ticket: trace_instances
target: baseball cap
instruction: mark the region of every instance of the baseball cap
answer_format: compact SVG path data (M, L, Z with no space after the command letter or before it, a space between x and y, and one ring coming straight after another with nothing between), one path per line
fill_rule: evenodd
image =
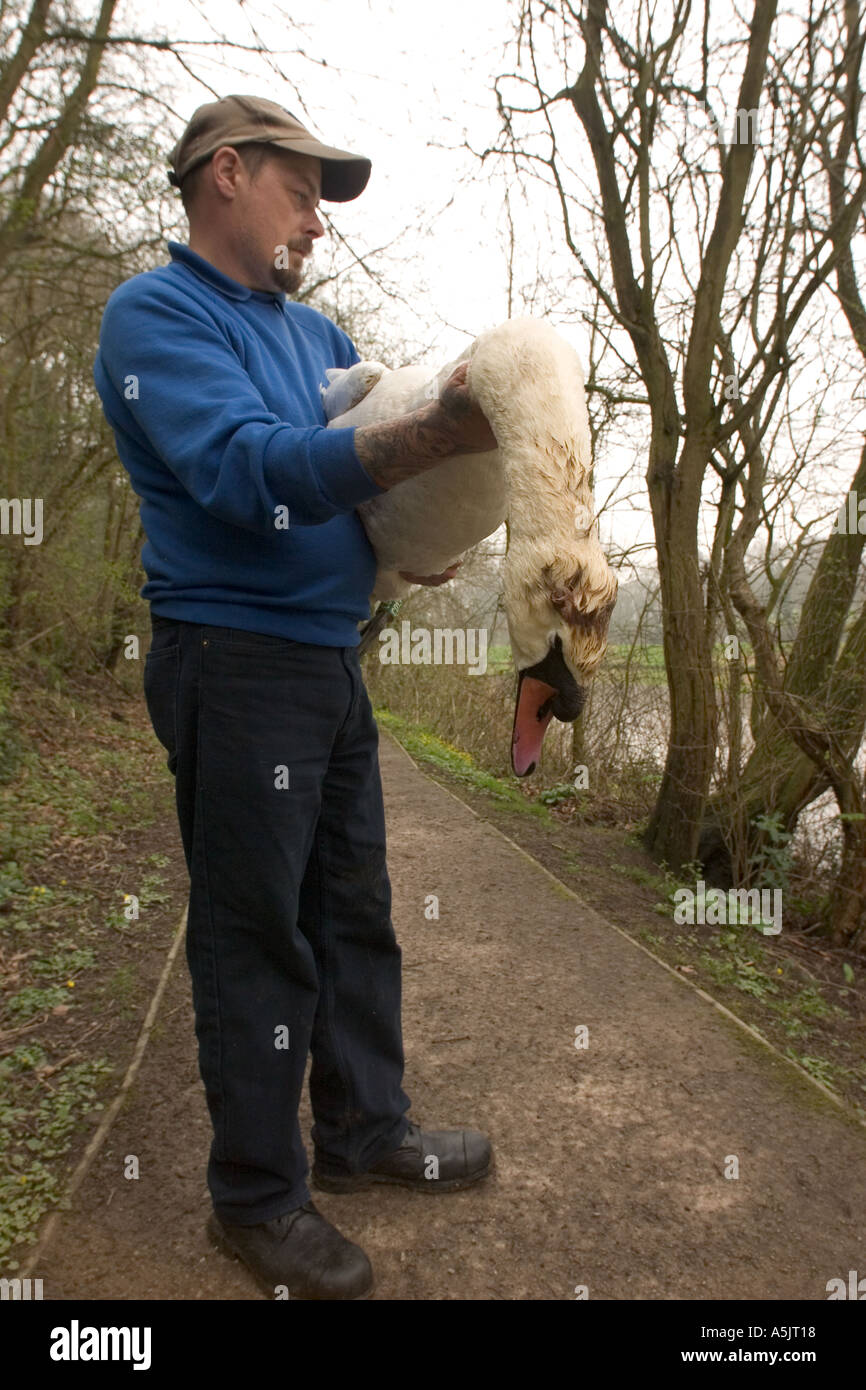
M371 161L365 157L323 144L291 113L274 102L254 96L232 95L198 107L171 153L169 181L178 188L188 173L211 157L222 146L262 142L321 159L322 197L325 201L344 202L356 198L365 188L371 172Z

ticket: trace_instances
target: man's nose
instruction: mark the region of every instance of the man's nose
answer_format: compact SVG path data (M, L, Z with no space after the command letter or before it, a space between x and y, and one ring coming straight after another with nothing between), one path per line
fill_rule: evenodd
M317 213L313 210L310 221L306 229L306 233L312 237L318 238L324 235L325 229L323 224L319 218Z

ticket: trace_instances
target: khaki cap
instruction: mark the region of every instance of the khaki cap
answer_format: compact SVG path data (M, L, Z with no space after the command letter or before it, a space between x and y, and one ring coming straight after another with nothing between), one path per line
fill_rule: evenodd
M356 198L364 189L370 176L371 161L364 157L322 144L290 113L274 102L253 96L232 95L201 106L194 113L185 131L171 152L169 181L178 188L191 170L210 158L222 146L261 142L321 159L322 164L322 198L327 201L344 202Z

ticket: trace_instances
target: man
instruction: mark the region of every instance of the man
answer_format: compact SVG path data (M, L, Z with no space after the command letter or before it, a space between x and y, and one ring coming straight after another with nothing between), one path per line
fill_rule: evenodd
M400 1016L400 952L393 930L375 724L357 656L358 623L367 617L376 561L354 507L449 456L496 447L487 422L467 394L464 363L435 402L393 424L327 431L319 397L326 370L360 360L350 339L318 311L285 298L301 285L305 261L323 228L316 211L320 199L347 202L362 193L371 171L369 160L322 144L286 110L263 99L233 96L199 107L172 153L171 181L180 188L190 225L189 246L169 242L171 264L136 276L112 293L104 315L94 379L141 506L153 640L145 665L145 694L154 729L169 755L190 882L187 955L192 981L200 1066L214 1131L208 1170L213 1242L243 1258L264 1290L315 1299L364 1298L373 1286L369 1259L318 1212L311 1199L297 1111L309 1052L316 1186L341 1193L383 1182L442 1192L477 1181L490 1171L491 1145L476 1130L423 1132L407 1115Z

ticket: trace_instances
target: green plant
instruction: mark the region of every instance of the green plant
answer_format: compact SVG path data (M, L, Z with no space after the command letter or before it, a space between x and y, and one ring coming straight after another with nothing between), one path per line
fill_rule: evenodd
M26 890L26 884L22 878L17 861L0 865L0 908L16 895L22 893Z
M568 800L576 799L577 793L575 787L569 783L560 783L539 792L538 800L548 806L555 806Z
M719 984L733 987L739 991L759 1000L779 993L779 986L759 966L758 962L745 956L736 946L730 946L728 955L724 957L717 957L707 952L701 953L700 960L712 978Z
M797 1062L811 1075L823 1084L829 1087L833 1086L835 1068L831 1062L825 1059L807 1055L799 1055L790 1049L787 1055Z
M38 1070L47 1060L43 1048L33 1043L20 1046L0 1062L0 1229L0 1256L4 1256L15 1245L33 1243L39 1216L62 1200L64 1172L57 1161L68 1153L77 1127L88 1110L103 1108L96 1099L101 1081L113 1073L114 1067L105 1057L70 1065L54 1077L47 1093L37 1088Z
M31 965L31 972L38 977L59 977L65 979L73 976L93 966L95 960L94 953L91 948L67 949L60 947Z
M6 999L4 1012L10 1020L19 1023L24 1022L67 1001L69 991L68 986L55 985L47 988L28 986Z
M757 887L776 889L787 892L789 885L789 877L793 864L790 846L792 835L783 829L781 815L777 812L770 815L763 814L755 818L752 823L762 835L761 848L751 855L749 861L751 872L758 879Z

